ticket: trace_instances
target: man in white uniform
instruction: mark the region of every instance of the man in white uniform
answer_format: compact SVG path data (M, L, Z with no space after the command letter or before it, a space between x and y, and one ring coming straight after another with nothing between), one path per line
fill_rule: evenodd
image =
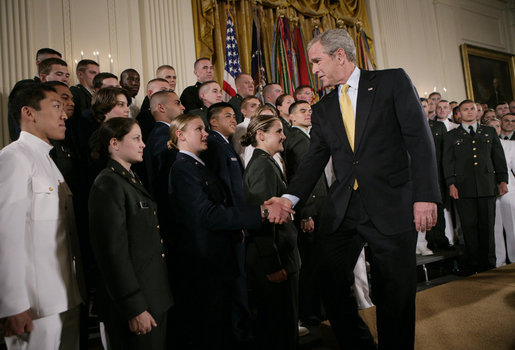
M21 127L20 138L0 151L0 250L0 317L3 323L5 339L8 349L79 349L79 306L81 299L76 271L80 270L77 245L71 193L60 172L49 155L51 148L50 139L64 140L66 114L59 96L52 87L37 83L16 93L9 102L15 109L15 118Z

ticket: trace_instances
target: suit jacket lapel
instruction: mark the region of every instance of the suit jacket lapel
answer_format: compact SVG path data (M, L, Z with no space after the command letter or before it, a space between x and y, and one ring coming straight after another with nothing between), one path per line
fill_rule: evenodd
M331 130L343 130L343 133L337 133L341 140L344 146L347 150L347 152L352 153L352 150L346 134L345 128L342 117L338 95L338 87L336 86L333 91L326 96L322 101L324 101L325 115L332 117L330 120L331 124ZM332 112L333 106L336 106L335 111L336 113ZM322 116L323 119L326 116Z
M356 112L355 146L354 149L356 154L359 149L360 142L363 136L370 113L371 108L372 104L375 94L375 87L373 80L375 77L375 73L370 71L361 70L360 79L358 90Z

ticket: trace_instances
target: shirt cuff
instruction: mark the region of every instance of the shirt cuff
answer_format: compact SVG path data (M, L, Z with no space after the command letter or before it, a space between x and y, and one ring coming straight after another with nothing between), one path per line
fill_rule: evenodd
M291 201L292 203L292 208L296 206L295 205L301 200L299 198L293 195L288 194L284 194L280 197L283 198L285 198Z

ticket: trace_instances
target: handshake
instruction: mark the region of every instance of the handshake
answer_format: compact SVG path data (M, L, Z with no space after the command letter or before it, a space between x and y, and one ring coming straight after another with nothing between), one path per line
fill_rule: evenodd
M272 197L261 205L261 215L263 220L267 220L271 223L276 224L283 224L289 221L294 219L293 215L295 212L292 208L292 202L285 198L276 197Z

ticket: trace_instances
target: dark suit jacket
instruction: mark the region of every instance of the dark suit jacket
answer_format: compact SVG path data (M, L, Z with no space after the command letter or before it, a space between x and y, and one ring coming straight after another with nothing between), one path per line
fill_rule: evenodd
M443 149L443 140L444 136L447 132L446 127L444 123L438 121L428 120L435 146L435 151L437 164L438 176L439 184L442 198L445 202L446 195L448 192L446 189L444 178L442 163Z
M208 168L188 155L179 152L170 172L169 192L174 222L174 235L176 251L182 264L183 269L193 274L202 275L235 276L237 269L231 253L233 242L242 240L242 229L256 229L261 227L261 216L259 206L229 206L228 195L220 181Z
M189 111L188 113L200 116L204 123L206 131L210 129L210 125L208 120L207 119L207 113L208 107L207 107L203 105L202 106L201 108L197 108Z
M96 300L99 305L98 311L102 314L107 310L115 310L124 318L128 320L147 310L152 314L161 314L170 308L173 303L168 278L164 250L160 234L155 203L142 184L117 162L111 159L107 167L97 177L91 190L89 201L90 233L92 246L100 273Z
M332 155L336 179L330 188L321 222L320 231L329 234L336 232L344 218L353 188L354 179L357 179L363 204L371 220L380 233L390 235L414 229L413 216L413 202L440 202L441 198L438 187L436 158L434 146L426 117L419 102L417 93L406 73L400 69L395 70L373 71L361 70L357 97L355 149L353 153L347 138L339 106L338 89L335 89L313 107L311 139L310 149L297 170L297 175L293 178L287 191L305 201L322 173L330 157Z
M143 109L143 107L138 115L137 114L136 120L137 120L142 132L142 138L145 143L147 142L148 138L148 136L154 127L155 123L155 121L151 113L150 109Z
M297 169L303 158L309 150L310 140L309 136L301 130L295 127L292 127L289 133L289 141L284 151L286 167L286 172L290 178L294 176ZM327 181L324 173L323 172L309 197L301 208L297 208L297 219L304 219L310 217L317 217L321 214L327 195Z
M461 126L448 132L444 137L443 156L443 166L447 188L453 183L457 188L460 198L472 198L490 196L494 196L498 194L498 189L497 184L501 182L508 182L508 177L506 161L502 145L494 128L487 126L479 125L474 138L466 131Z
M202 158L210 170L220 178L225 186L229 194L230 205L239 206L244 205L243 190L243 173L244 169L240 161L239 157L234 150L232 144L225 141L223 137L215 131L209 131L208 142L208 149L202 154Z
M231 99L227 102L233 106L236 115L236 119L238 124L242 122L244 117L243 116L241 112L241 105L243 98L241 95L237 94L235 96L231 97Z
M203 104L199 96L199 88L202 84L198 81L195 85L186 87L182 93L180 97L181 102L185 109L185 114L192 110L200 108L204 105Z
M300 267L300 258L297 246L297 231L293 223L289 222L282 225L277 225L265 222L262 229L258 231L250 231L250 236L247 242L249 251L257 253L248 255L247 264L256 265L267 274L276 272L284 268L289 273L297 272ZM266 152L258 148L256 148L250 161L245 170L243 187L246 203L250 205L257 205L274 196L280 196L286 192L286 183L281 170L273 158Z
M148 182L146 186L149 191L155 198L156 182L156 178L158 173L160 158L160 154L168 149L167 147L167 143L170 138L169 135L169 126L161 122L156 122L146 141L143 156L143 160L147 175L146 177Z

